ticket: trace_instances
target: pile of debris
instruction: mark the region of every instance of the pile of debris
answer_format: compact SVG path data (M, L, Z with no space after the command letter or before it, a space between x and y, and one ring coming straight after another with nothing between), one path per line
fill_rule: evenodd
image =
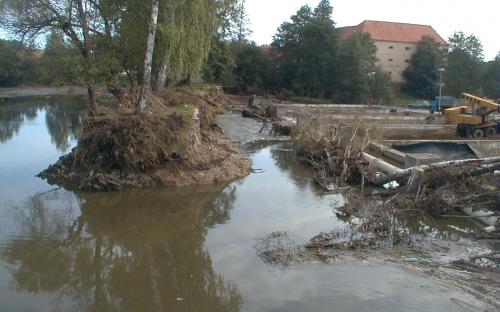
M136 94L132 93L123 97L119 108L113 109L101 107L89 112L83 124L78 144L70 153L61 157L58 162L39 174L50 183L62 185L83 190L104 191L116 190L124 187L177 186L195 184L209 184L238 178L249 173L252 165L245 156L233 147L229 141L224 138L222 129L216 124L216 115L224 112L228 104L221 95L217 96L218 91L208 89L202 95L187 89L178 88L167 90L160 96L150 95L150 105L146 111L135 110Z
M297 150L297 155L314 169L316 182L327 190L332 190L342 188L345 184L356 185L364 185L363 172L368 165L362 158L363 150L368 143L367 129L362 128L362 123L361 121L353 125L343 126L338 124L333 126L315 122L299 125L295 131L294 140Z
M292 240L286 232L280 231L275 231L258 240L254 247L256 250L258 255L265 263L284 268L294 264L303 262L307 254L300 250L299 245Z
M460 214L464 209L473 214L480 210L484 217L498 217L500 213L500 157L478 159L449 161L427 165L421 165L406 169L399 169L387 163L383 166L379 160L363 152L368 144L368 129L362 128L363 122L359 121L347 126L337 125L327 125L313 121L307 124L300 124L294 131L294 141L297 147L297 155L313 168L315 181L326 190L345 190L351 187L360 187L363 191L365 184L384 186L388 189L374 191L369 201L383 203L384 210L410 211L435 217ZM490 224L489 232L499 231L500 224ZM394 168L390 174L380 170L384 166Z
M279 116L277 107L274 104L272 100L268 98L254 96L250 97L247 107L240 107L242 110L242 117L255 118L261 120L263 124L261 130L258 132L268 131L274 135L290 136L293 128L296 124L296 120L292 119L293 118Z
M253 95L249 100L248 104L243 111L242 114L243 117L252 118L258 118L267 120L272 121L278 119L278 112L277 108L273 103L272 99L257 96Z

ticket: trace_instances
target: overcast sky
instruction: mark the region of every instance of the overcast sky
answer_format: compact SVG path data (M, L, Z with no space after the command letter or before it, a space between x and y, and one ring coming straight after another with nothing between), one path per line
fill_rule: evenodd
M365 20L374 20L411 23L431 25L446 40L455 31L462 31L468 34L474 34L481 40L484 50L485 59L491 61L500 50L500 0L476 0L470 1L454 0L330 0L334 10L333 18L338 27L356 25ZM246 0L247 13L250 20L250 27L253 32L250 38L258 44L267 44L272 41L272 37L281 23L290 18L302 5L307 4L312 7L316 7L320 0Z

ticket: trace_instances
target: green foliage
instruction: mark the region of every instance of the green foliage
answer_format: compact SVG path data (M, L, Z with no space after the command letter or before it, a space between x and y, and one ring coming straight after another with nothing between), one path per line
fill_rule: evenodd
M466 54L472 58L478 61L482 61L484 59L482 43L480 41L476 36L472 34L467 37L463 32L459 31L454 33L453 35L449 37L448 42L448 52L460 51Z
M196 75L200 70L207 57L211 42L217 28L216 8L213 1L209 0L192 0L187 2L176 0L162 1L160 8L161 15L159 21L157 38L159 44L156 48L156 53L160 63L165 60L168 70L168 77L172 80L179 80L191 75Z
M7 87L31 85L36 84L40 79L40 71L39 60L34 56L35 50L31 49L16 41L8 41L0 39L0 87Z
M233 48L235 59L235 63L233 71L235 77L236 87L241 91L249 93L258 93L267 91L272 84L272 60L269 54L265 52L254 44L236 44Z
M48 58L45 66L55 69L56 59L60 58L63 65L74 69L78 69L83 82L91 89L101 85L114 86L123 83L122 73L126 73L131 84L138 82L142 76L146 37L148 33L148 19L150 15L150 5L145 5L144 1L132 0L103 0L87 1L83 0L61 1L29 0L9 0L2 3L1 22L4 29L11 34L21 39L32 38L51 32L60 36L58 45L47 50L53 58ZM160 72L161 68L166 68L166 75L172 82L197 75L208 56L209 49L217 32L224 34L237 17L243 14L239 11L243 7L240 0L161 0L154 54L155 59L153 72ZM59 80L74 80L74 73L55 71L47 80L59 84ZM80 54L79 65L73 63L73 55L76 51ZM220 69L216 69L213 74L220 80ZM57 40L52 34L49 39Z
M442 65L443 59L443 55L439 45L432 37L423 37L421 41L417 44L417 49L410 60L409 67L402 73L406 81L403 89L414 96L418 97L431 99L435 93L436 87L439 81L439 69Z
M45 85L73 85L82 84L81 74L82 68L82 61L78 51L70 46L65 42L63 33L54 29L46 39L46 45L43 53L43 57L40 60L42 75L40 82Z
M369 86L369 93L368 91L369 101L373 104L388 105L394 103L394 89L392 85L392 81L391 76L388 72L383 71L380 67L376 67L374 73L373 77L370 77Z
M233 60L230 53L229 45L226 41L222 39L220 35L216 35L213 39L210 50L209 51L207 60L202 69L202 74L204 81L209 82L215 82L219 83L223 82L224 77L229 69L230 70L233 64Z
M483 59L482 46L478 38L473 35L466 36L463 32L455 32L449 39L449 43L447 59L448 62L447 67L445 88L446 92L452 95L459 96L463 92L467 92L477 94L481 94L481 71Z
M484 91L484 95L492 99L500 99L500 52L494 60L486 63L485 66L482 77L482 90Z
M232 27L231 38L232 42L243 43L248 43L247 37L253 32L248 28L249 20L245 10L245 0L237 0L237 3L235 7L235 15Z
M331 18L332 8L327 0L323 0L313 11L309 6L303 6L291 18L291 22L284 22L279 28L277 33L274 37L272 45L279 55L281 84L283 88L293 91L296 95L314 97L331 97L334 91L335 77L335 67L338 43L334 20Z
M380 76L375 74L376 48L369 34L365 33L356 33L347 40L342 42L339 55L339 66L340 70L339 77L339 91L338 100L343 103L360 103L364 102L371 90L371 85L375 86L375 81Z

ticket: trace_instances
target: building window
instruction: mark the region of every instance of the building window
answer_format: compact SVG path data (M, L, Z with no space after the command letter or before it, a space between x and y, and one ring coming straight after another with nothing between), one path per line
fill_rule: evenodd
M394 49L394 46L389 46L389 49L392 49L390 50Z
M391 58L389 58L388 61L391 62L394 60Z
M405 47L405 50L411 50L411 48L409 47Z

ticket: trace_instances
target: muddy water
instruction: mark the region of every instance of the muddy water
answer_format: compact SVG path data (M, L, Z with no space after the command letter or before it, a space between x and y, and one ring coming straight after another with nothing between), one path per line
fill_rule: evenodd
M80 99L62 98L16 102L0 103L0 302L2 311L327 311L457 311L456 300L466 302L473 300L467 294L393 264L369 262L300 265L284 270L267 265L257 257L254 247L256 240L274 231L287 231L298 242L303 242L319 232L345 227L344 223L336 218L332 208L343 199L336 194L324 195L313 185L308 170L295 161L293 151L284 143L245 144L244 148L253 162L256 172L234 183L202 187L171 189L163 188L105 193L89 193L73 192L49 185L33 176L75 145L84 105ZM239 142L258 132L260 125L251 120L227 114L221 121Z

